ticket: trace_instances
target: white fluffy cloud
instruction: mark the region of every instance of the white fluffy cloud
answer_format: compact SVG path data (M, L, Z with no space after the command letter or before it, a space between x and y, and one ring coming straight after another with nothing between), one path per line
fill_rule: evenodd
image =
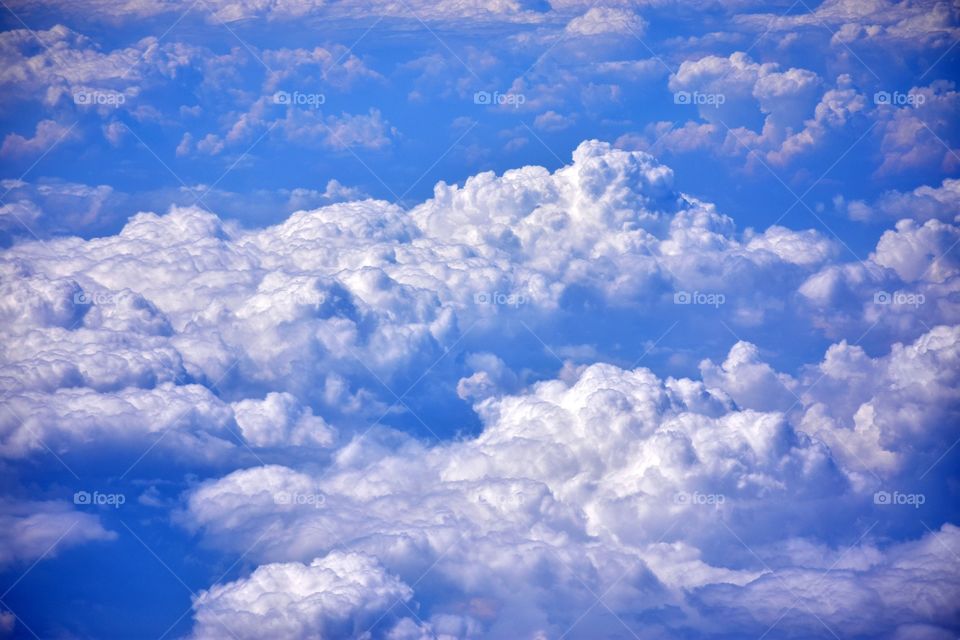
M960 242L960 228L932 219L921 225L911 220L902 220L896 224L896 229L884 232L878 243L874 260L880 265L894 270L904 282L914 282L920 280L939 282L956 277L960 271L960 264L951 249Z
M836 0L774 8L752 0L365 0L7 0L16 17L0 35L0 111L9 116L0 155L17 169L0 187L0 467L10 498L0 500L0 570L9 573L82 544L86 548L19 583L16 598L43 597L42 634L103 634L108 605L135 612L135 592L64 620L73 589L47 589L109 555L95 582L114 598L111 579L130 568L181 574L197 590L175 633L196 638L530 639L801 637L949 638L960 632L956 464L960 398L960 283L956 119L960 97L950 76L960 13L946 1ZM769 220L781 187L802 193L822 224ZM121 511L61 501L76 489L109 486L129 497ZM434 171L453 177L410 206L368 198L365 193L420 188ZM575 134L619 138L617 146L589 139L551 168L523 164L574 148ZM32 610L12 600L0 608L0 637ZM475 105L479 90L523 97L523 104ZM713 204L734 198L754 229ZM684 152L675 172L648 152ZM158 617L136 618L146 636ZM834 212L871 224L829 221ZM308 189L287 182L310 174Z
M375 399L399 372L424 369L469 331L497 333L497 320L515 313L536 325L567 304L572 292L588 291L609 307L674 310L675 294L706 291L724 303L712 311L737 325L754 326L791 308L797 289L802 294L797 312L823 313L840 274L860 266L834 264L839 248L819 233L775 227L738 233L732 220L705 203L675 190L672 171L645 153L620 151L592 140L575 150L572 163L551 173L539 166L473 176L461 186L437 184L433 198L407 211L377 200L356 201L297 212L282 224L248 232L195 208L173 208L166 216L139 213L116 235L85 241L73 238L21 244L4 252L0 314L6 321L0 387L22 397L22 420L39 405L65 408L88 402L112 408L100 420L58 421L56 409L36 414L38 433L79 446L101 430L125 429L145 435L165 424L186 438L228 439L236 433L258 446L308 443L327 446L336 432L324 421L366 424L383 414L395 398ZM957 229L932 220L921 227L902 225L882 238L870 263L879 276L860 279L858 296L872 303L875 287L920 280L935 324L956 319L951 303L938 297L956 281L950 256L931 264L928 253L947 250ZM181 394L217 420L201 424L146 418L151 393L176 404ZM40 445L13 421L6 426L7 452L22 456ZM142 429L125 428L125 407L135 407ZM898 336L916 337L923 329L914 324L897 329ZM488 392L464 387L465 397ZM863 321L847 310L848 323Z
M802 121L816 101L820 80L817 74L805 69L791 68L781 72L777 63L755 63L745 52L736 52L727 57L709 56L696 60L685 60L669 81L671 91L685 91L724 96L719 104L701 104L698 111L705 120L716 122L722 119L729 126L737 126L742 115L737 111L750 106L754 100L762 113L767 116L767 127L785 128L796 125Z
M818 559L811 563L811 554L798 554L793 558L797 566L772 572L741 589L728 585L713 585L703 590L701 596L706 607L725 609L739 623L753 622L760 631L790 629L808 636L839 634L841 638L862 635L875 637L940 639L949 637L956 623L956 606L951 604L960 594L960 583L957 579L960 529L948 523L939 530L925 533L919 540L893 545L882 554L869 545L859 545L843 556L834 553L836 565L822 564L823 552L812 554ZM870 610L869 617L859 614Z
M3 63L0 85L5 87L4 101L19 98L35 99L52 106L63 100L73 103L78 94L95 91L112 92L132 100L147 85L164 76L174 76L177 70L197 60L198 48L178 43L160 44L156 37L147 37L127 47L103 53L91 39L63 25L56 25L49 29L33 32L27 29L16 29L0 33L0 59ZM84 102L82 98L77 101L77 108L98 108L95 99ZM43 44L38 49L37 38Z
M894 344L889 354L879 358L870 358L860 346L843 341L829 347L821 363L809 367L797 378L776 371L762 360L756 346L741 342L732 348L726 360L720 366L706 360L700 365L705 383L728 394L741 408L788 412L800 429L827 444L855 483L862 487L873 485L883 477L890 478L907 468L925 462L929 466L937 456L933 454L950 446L951 422L959 400L956 377L960 369L960 328L939 325L909 344Z
M376 617L384 614L394 605L410 598L412 590L395 577L388 574L371 558L358 554L334 552L309 564L291 563L277 563L260 566L247 578L212 588L199 594L194 601L197 623L193 633L194 638L222 638L225 634L237 638L259 638L266 634L278 638L303 638L354 637L363 632L363 625L377 622Z
M34 157L46 153L61 141L77 137L77 132L73 131L72 127L61 124L53 120L42 120L37 123L34 134L29 138L16 133L10 133L6 135L0 148L0 156L13 157Z
M105 529L95 515L79 512L66 503L51 501L14 501L6 499L0 502L0 567L5 569L12 565L25 567L42 558L54 557L64 548L94 541L109 541L116 538L116 534Z
M928 461L950 442L938 407L957 411L956 381L943 380L930 387L936 372L958 370L956 329L938 328L912 345L895 347L890 355L875 360L844 344L832 346L820 370L827 380L794 381L763 364L751 344L736 345L719 373L706 365L705 381L659 379L645 369L627 371L605 364L566 370L561 379L539 383L521 394L490 397L477 405L485 430L474 439L428 447L398 436L370 434L339 450L330 468L314 475L275 465L248 469L202 485L190 494L185 523L202 529L213 542L246 549L272 567L348 550L370 556L411 586L410 603L430 602L422 617L465 614L491 638L564 633L602 594L605 607L629 621L639 620L647 609L719 607L730 614L732 627L747 633L772 624L797 598L800 612L811 611L841 635L878 632L891 624L947 629L954 615L940 608L911 605L956 591L956 528L950 525L915 542L884 548L868 537L852 551L815 542L821 523L814 504L833 512L839 530L855 529L873 505L873 491L883 486L864 479L871 472L893 481L898 470L885 464L883 447L925 455ZM832 601L856 597L860 612L897 604L873 622L838 614ZM911 581L912 597L898 595L897 576L934 562L944 566L926 580ZM863 415L886 416L872 441L838 440L863 436ZM810 616L787 616L777 623L795 632L813 632ZM761 554L743 565L721 560L747 553L745 545ZM671 622L649 623L649 628L667 636ZM281 603L299 596L296 586L284 590ZM856 584L876 584L870 599ZM202 605L196 611L201 627L208 626ZM799 410L783 414L794 397ZM586 626L605 624L588 614ZM678 628L699 624L685 617Z
M666 122L649 125L640 143L646 145L645 139L657 140L654 146L683 152L706 149L723 156L745 157L748 164L756 162L749 152L759 152L768 164L785 165L827 143L832 133L843 130L867 112L867 98L853 86L852 78L847 74L838 75L834 86L822 91L823 82L817 74L807 69L792 68L782 71L777 63L755 63L745 52L735 52L728 57L708 56L695 60L685 60L670 78L668 87L675 92L685 92L691 96L690 102L681 102L678 108L689 110L696 106L698 115L707 123L686 122L681 128ZM749 123L762 114L763 124L759 131L750 128Z
M243 633L266 625L278 637L357 635L370 628L383 637L552 637L583 624L573 635L623 633L622 623L668 637L702 630L701 617L720 608L738 634L760 634L772 622L770 605L804 589L804 604L843 634L872 633L882 627L833 614L830 600L807 593L807 580L842 551L844 536L873 512L872 493L908 482L904 470L932 462L949 444L957 403L957 315L949 299L958 271L948 250L957 239L957 227L936 219L902 222L882 236L865 263L837 263L838 247L819 233L778 227L741 231L713 205L678 191L671 170L651 156L588 140L575 149L572 163L553 172L533 166L436 186L432 198L408 210L371 199L294 212L283 224L248 231L191 206L135 215L117 235L20 243L2 252L0 386L11 411L0 422L0 455L14 459L56 453L93 456L106 448L162 451L167 459L187 468L246 467L194 485L178 521L220 548L245 552L262 565L246 577L210 588L195 599L195 635L218 638L231 623ZM873 301L878 285L928 296L935 327L896 307L904 342L874 357L849 340L830 346L823 361L794 375L778 372L758 346L738 340L720 362L702 361L700 381L601 363L564 366L556 378L528 384L532 374L507 367L512 343L502 340L502 320L514 315L538 331L562 310L587 328L598 326L604 312L679 313L674 294L697 292L728 297L706 311L739 327L762 326L769 316L803 323L836 314L840 334L894 307ZM374 422L401 400L382 390L436 364L472 330L482 348L453 366L461 380L447 390L473 402L482 432L430 446ZM890 584L899 567L934 548L924 540L901 547L870 537L857 548L864 562L825 577L830 589L856 597L855 580ZM883 621L943 630L950 620L931 609L903 605ZM915 586L920 599L956 588L948 575ZM780 621L794 633L810 633L807 618ZM584 309L570 302L577 294L591 297ZM588 354L610 346L600 334ZM949 523L937 534L953 545ZM301 446L303 455L275 455ZM759 563L743 547L760 550Z
M323 446L331 444L335 434L332 428L319 416L314 416L310 408L301 407L295 397L288 393L274 393L268 394L263 401L251 400L243 400L234 404L235 417L245 440L255 446L290 445L299 446L311 444Z
M911 344L895 344L887 357L871 360L861 348L843 342L830 348L821 364L810 373L807 383L817 387L804 393L804 401L811 406L803 418L803 428L829 444L836 454L855 475L871 475L868 482L879 476L891 476L913 465L932 466L939 455L928 458L932 452L945 450L950 444L952 423L956 416L959 332L956 326L934 328Z
M146 444L162 437L167 441L160 450L171 450L191 461L215 460L225 455L235 445L231 441L230 410L204 387L197 385L176 385L165 383L151 389L128 388L112 393L98 393L92 389L64 388L51 394L25 393L9 401L8 410L0 418L0 455L14 458L45 451L49 446L62 453L74 450L88 451L89 455L114 447L146 448Z
M613 34L638 37L642 36L646 27L646 22L639 16L629 11L621 9L608 7L592 7L586 13L571 20L564 30L570 34L580 36L597 36L604 35L609 36Z
M880 149L883 161L876 173L878 177L922 170L931 173L942 172L948 174L960 164L960 157L952 141L951 125L954 113L960 108L960 92L956 91L953 81L936 81L925 87L914 87L905 93L913 97L914 103L896 106L884 104L877 107L878 130L881 136Z
M851 218L865 221L874 220L911 218L922 222L934 218L946 221L960 222L960 180L946 178L939 187L923 185L907 192L893 190L882 193L874 202L868 204L860 199L844 204Z
M791 15L774 13L739 16L736 20L761 32L794 32L805 29L823 36L830 36L830 44L836 47L844 47L861 40L876 40L884 46L909 47L931 46L955 38L957 30L954 12L947 2L933 2L922 4L903 3L892 0L875 0L867 3L856 0L828 0L806 13Z
M955 294L960 286L960 273L955 251L960 235L960 227L932 218L921 224L909 218L898 221L894 229L885 231L877 243L876 250L864 261L827 265L809 277L798 289L802 299L813 308L815 322L834 335L841 335L848 331L887 333L900 339L913 338L923 330L937 324L955 324L960 313Z

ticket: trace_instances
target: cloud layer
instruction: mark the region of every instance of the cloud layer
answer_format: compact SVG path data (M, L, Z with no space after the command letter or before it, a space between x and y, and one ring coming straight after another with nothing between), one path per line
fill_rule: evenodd
M960 390L960 125L956 67L960 12L951 3L831 0L812 6L743 2L528 0L287 1L17 0L0 41L0 479L0 636L449 639L580 638L955 638L960 631L960 539L956 467Z

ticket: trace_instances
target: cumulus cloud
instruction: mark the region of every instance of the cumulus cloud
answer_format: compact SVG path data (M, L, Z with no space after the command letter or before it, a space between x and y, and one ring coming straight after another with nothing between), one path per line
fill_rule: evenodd
M855 528L872 506L876 483L865 481L864 459L889 482L897 470L886 466L880 451L837 441L867 414L890 417L871 444L906 450L890 437L911 438L914 450L930 457L949 443L939 407L958 409L954 381L944 380L917 397L935 371L956 370L956 330L943 327L876 360L844 344L832 346L821 368L827 382L793 381L762 362L751 344L736 344L720 372L705 364L704 380L659 379L646 369L624 370L608 365L585 366L516 394L487 397L476 405L485 429L474 439L428 447L395 435L370 434L343 447L327 470L313 475L277 465L247 469L204 484L189 495L185 524L201 528L211 541L253 551L269 567L347 550L373 557L412 587L404 599L428 605L422 617L467 614L485 637L564 633L583 615L592 630L605 623L589 609L600 593L607 609L637 625L646 611L666 606L688 613L675 622L647 620L643 627L661 635L711 632L692 612L722 611L730 629L758 634L775 623L793 633L813 631L810 616L789 616L792 605L820 616L840 635L876 632L893 626L923 625L942 630L955 623L955 607L912 605L956 590L956 528L948 524L916 541L885 547L867 538L850 550L815 542L821 516L796 505L818 505L831 511L840 530ZM911 580L912 596L901 596L895 586L902 571L920 571L928 563L946 563L928 580ZM840 615L832 602L846 596L857 599L857 616ZM747 553L743 545L759 551L745 566L720 560ZM275 499L283 496L323 496L322 504L308 500ZM854 585L866 582L878 586L869 598ZM201 605L195 610L201 627L208 625ZM903 425L925 413L908 435ZM876 620L861 614L875 609L883 614ZM794 397L800 410L784 414Z
M858 566L823 567L800 562L796 568L779 570L753 582L741 589L727 585L711 585L699 594L705 607L718 607L732 611L735 626L764 630L787 628L811 635L840 632L841 636L872 635L895 638L944 638L957 623L956 607L947 603L959 594L957 549L960 544L960 528L945 524L939 531L929 531L919 540L893 545L874 561L868 560ZM875 550L864 544L851 551L850 556L869 555ZM872 611L873 615L860 617L854 611ZM936 590L926 589L924 584L939 584ZM743 607L744 599L753 604Z
M65 502L49 501L15 501L7 499L0 501L0 567L7 568L12 565L25 567L43 558L52 558L68 547L96 541L108 541L116 539L116 534L105 529L96 515L78 511Z
M0 464L10 498L0 500L0 567L12 576L44 559L0 610L0 636L33 624L39 635L109 635L110 606L133 635L160 636L156 616L137 616L137 590L120 594L112 582L131 567L183 575L193 604L168 633L197 638L247 637L388 639L849 637L948 638L960 631L955 455L960 411L960 284L956 114L960 99L949 74L959 15L951 3L837 0L773 10L762 3L679 0L369 0L365 2L266 0L7 0L22 23L0 34L0 107L11 119L0 154L19 169L0 184ZM122 511L62 500L75 490L111 485L129 497ZM821 225L768 211L795 189ZM69 607L87 564L106 558L86 594L96 610ZM524 99L498 108L476 103L482 91ZM376 198L398 187L412 190L393 203ZM682 153L672 169L654 156Z
M895 343L887 356L870 358L861 346L844 341L830 346L819 364L809 366L797 377L778 372L761 358L755 345L742 342L735 344L721 365L706 360L700 364L703 380L709 387L726 392L741 408L787 412L800 428L828 445L854 482L861 486L869 486L915 465L933 463L939 452L950 445L949 425L957 409L960 396L953 391L958 370L958 327L938 325L909 344Z
M728 57L708 56L695 60L685 60L669 81L669 88L674 92L684 91L713 96L715 100L703 101L697 106L701 117L712 122L722 121L729 126L737 126L751 107L760 110L767 118L766 127L781 129L792 127L801 122L815 103L820 82L818 75L806 69L792 68L782 71L777 63L755 63L745 52L735 52Z
M286 393L270 393L263 401L251 400L242 400L234 405L234 411L237 422L245 439L255 446L288 445L330 445L334 437L334 431L320 416L314 416L310 408L301 407L293 395Z
M534 120L534 126L539 129L550 132L560 131L569 127L574 123L574 118L568 116L564 116L551 110L538 115Z
M161 78L175 75L177 70L194 62L199 49L180 43L160 43L156 37L147 37L127 47L103 53L92 39L59 23L49 29L33 32L27 29L16 29L0 33L0 58L5 69L0 77L0 85L6 88L4 100L21 99L36 100L51 106L63 100L73 103L77 109L98 107L98 94L133 98L147 85L155 83ZM40 39L42 47L36 51L36 39ZM118 106L115 101L111 103L110 110Z
M461 186L438 183L433 198L407 211L379 200L354 201L297 212L282 224L249 232L195 208L174 208L166 215L139 213L115 236L21 244L4 253L4 293L0 307L10 340L4 351L0 385L22 400L21 415L35 414L37 434L76 449L100 431L117 435L125 419L162 403L194 403L202 420L141 419L141 429L124 428L133 439L172 430L170 442L209 441L211 458L226 450L233 433L255 446L329 445L337 420L358 426L380 417L397 397L374 401L398 373L427 366L470 331L497 333L497 319L513 314L537 325L558 309L577 310L575 297L589 294L611 308L676 309L677 296L709 292L717 313L745 327L783 313L797 288L810 300L839 249L817 232L773 228L741 232L713 206L675 190L672 171L645 153L620 151L595 141L580 145L571 164L551 173L539 166L473 176ZM461 387L462 397L481 397L494 387L510 388L517 381L497 367L483 363ZM895 238L883 238L875 260L878 269L902 274L918 268ZM6 428L9 455L26 455L39 445L13 421ZM59 423L56 408L80 412L84 402L111 408L98 418ZM950 237L933 234L928 242L945 251Z
M390 145L398 131L385 120L379 110L371 108L367 114L325 114L318 110L288 107L283 118L270 119L265 111L275 102L271 97L258 100L248 112L239 115L224 135L209 133L196 143L196 149L204 154L216 155L242 144L250 145L275 130L286 142L300 146L321 147L343 151L354 148L369 149L379 149ZM183 148L183 155L189 152L189 144Z
M807 153L822 145L830 133L842 130L866 109L866 99L852 85L851 78L845 74L837 78L835 88L829 90L824 94L815 108L813 117L805 121L802 130L790 135L780 143L779 148L771 151L767 157L776 164L786 164L797 156Z
M701 363L701 373L706 384L713 388L721 389L728 394L738 405L765 411L788 408L798 397L794 390L796 383L788 376L775 372L771 366L761 360L759 352L755 345L740 341L732 347L725 361L719 366L708 360Z
M201 592L194 600L197 621L192 638L219 638L226 634L240 638L257 638L266 633L276 638L315 637L351 637L362 633L364 625L378 622L376 615L383 615L394 605L409 599L412 594L410 587L383 570L374 559L360 554L334 552L309 564L293 563L278 563L259 566L249 577Z
M360 82L383 79L344 46L235 50L225 53L183 42L164 42L152 36L112 50L103 50L95 41L61 24L45 31L13 30L0 34L0 55L6 68L0 79L6 100L39 102L58 115L65 107L75 112L78 122L71 127L51 118L41 120L33 137L9 133L0 149L0 154L11 157L37 155L69 132L69 138L80 137L85 130L84 116L97 113L103 121L98 128L110 146L121 147L132 131L129 120L117 119L122 110L137 120L173 129L183 127L182 118L169 112L167 101L155 98L186 74L197 75L196 95L217 112L216 125L224 130L179 130L178 156L189 156L195 151L215 155L242 145L248 146L274 127L288 141L330 148L382 148L395 132L377 110L356 114L345 113L317 115L313 109L293 108L279 119L271 110L277 94L297 95L309 93L313 101L325 100L325 92L348 92ZM244 87L239 86L238 69L251 61L263 70L260 83L243 80ZM201 115L198 106L178 105L193 117ZM154 147L143 140L150 137L142 131L134 133L139 143ZM35 52L36 38L44 45L41 51ZM204 126L204 119L190 126ZM138 98L150 94L149 102Z
M806 392L805 400L811 407L803 419L804 428L827 442L855 476L891 476L913 464L932 468L938 455L930 455L949 446L949 425L956 416L956 387L958 327L934 327L911 344L895 344L886 358L868 359L862 348L842 342L830 348L821 364L809 374L808 384L816 383L816 390Z
M904 282L912 282L920 280L939 282L955 277L960 271L956 256L950 250L960 242L960 228L935 220L929 220L921 225L912 220L902 220L896 224L896 229L885 231L878 243L874 260L879 264L895 271Z
M960 282L956 257L954 251L960 229L955 225L931 219L921 224L913 220L904 219L882 234L874 251L865 260L824 266L801 284L798 290L803 301L814 309L814 322L836 336L854 329L864 334L877 331L902 339L911 339L935 324L954 324L959 311L955 299Z
M302 122L288 117L288 121L285 128L290 141L319 137L325 145L335 149L343 149L355 147L374 149L382 148L390 144L390 137L398 132L383 120L381 112L372 108L367 114L331 116L319 126L306 119Z
M756 163L751 153L760 152L767 163L785 165L824 146L832 134L844 130L864 117L868 109L866 97L855 88L850 74L839 74L834 86L821 93L823 82L817 74L807 69L793 68L782 71L777 63L755 63L745 52L735 52L728 57L708 56L695 60L685 60L670 78L668 87L675 92L681 109L697 108L698 114L707 124L689 121L680 127L667 123L650 124L640 142L643 146L653 139L656 147L686 152L704 149L722 156L744 157L749 164ZM763 124L759 131L748 126L758 113L763 116Z
M760 14L737 16L736 21L754 28L758 31L791 32L801 29L817 32L822 36L830 36L829 43L837 47L843 47L858 41L872 40L901 47L905 46L916 47L941 45L955 36L957 30L955 14L947 2L935 2L922 5L883 0L867 3L863 3L856 0L828 0L808 12L794 15Z
M609 7L592 7L586 13L571 20L567 25L565 31L570 34L580 36L593 36L614 34L641 37L646 27L646 21L641 17L627 10Z
M838 202L844 206L850 217L856 220L866 221L911 218L922 222L931 219L957 222L960 217L960 180L946 178L939 186L922 185L908 192L893 190L883 192L875 201L868 203L862 200L856 200L844 203L842 199Z
M949 142L952 116L960 106L960 92L956 91L953 83L948 81L937 81L926 87L915 87L904 94L911 96L911 102L905 105L894 105L881 104L877 106L878 133L881 137L880 146L882 164L875 170L878 177L921 170L949 172L958 166L958 150Z
M226 454L225 450L233 447L227 422L230 417L229 409L221 404L204 387L163 384L151 390L127 389L114 393L100 394L88 389L63 389L51 394L25 394L9 402L9 410L0 419L0 456L18 458L54 447L63 453L78 449L106 450L125 446L145 449L148 442L164 436L167 442L160 450L173 451L189 460L213 460Z
M30 157L44 154L62 141L78 137L78 133L74 131L72 126L66 126L52 120L42 120L37 123L35 133L29 138L16 133L10 133L6 135L0 148L0 156L15 157Z
M363 79L383 79L380 75L365 65L361 59L342 46L331 46L330 48L318 47L311 49L268 49L263 51L264 62L267 66L267 77L263 87L269 92L283 90L286 82L295 82L303 91L314 82L317 87L330 86L342 91Z
M588 140L556 171L534 166L473 176L460 185L438 183L431 198L409 209L370 198L299 211L278 225L248 230L192 206L134 215L116 235L20 243L2 252L0 386L11 412L0 421L0 455L8 459L35 458L48 451L91 458L100 450L161 450L169 463L188 468L241 467L192 484L175 519L219 548L249 553L260 567L231 582L212 586L194 599L195 636L220 637L232 624L242 635L265 624L277 637L344 635L489 637L556 636L575 626L612 635L641 625L662 636L710 634L703 621L720 610L735 634L760 633L777 619L767 602L784 602L841 552L842 537L874 512L873 492L907 481L904 470L933 462L949 443L958 401L956 312L948 298L958 272L949 251L958 230L948 222L905 220L883 235L865 262L838 263L839 248L819 232L778 227L741 230L712 204L679 191L672 170L648 154ZM931 329L897 308L905 341L875 356L846 339L828 348L823 361L790 374L778 370L760 346L737 339L724 357L701 361L699 378L659 376L645 368L565 363L555 378L513 368L504 318L522 319L528 332L542 332L561 314L601 334L603 314L624 311L643 317L694 309L690 294L714 296L713 317L745 328L794 315L840 329L869 321L879 307L872 288L897 284L937 305ZM469 336L478 340L440 392L472 403L481 431L430 445L379 423L405 401L398 393ZM846 593L857 579L888 584L897 567L926 552L923 539L903 547L870 537L858 549L864 561L827 577L829 588ZM883 620L905 628L948 629L951 615L905 604ZM831 600L809 595L803 604L845 635L879 629L831 612ZM949 576L916 585L919 600L956 588ZM808 620L789 616L778 622L795 634L810 633ZM591 361L615 339L600 335L587 353ZM866 612L887 600L862 598ZM953 539L947 523L937 535Z

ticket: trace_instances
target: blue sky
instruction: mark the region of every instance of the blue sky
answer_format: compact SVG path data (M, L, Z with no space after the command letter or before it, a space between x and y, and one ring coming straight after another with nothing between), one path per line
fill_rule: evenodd
M324 2L317 0L7 0L0 13L0 484L0 638L954 638L960 630L960 514L957 510L960 242L960 26L956 7L937 1L776 2L423 0Z

